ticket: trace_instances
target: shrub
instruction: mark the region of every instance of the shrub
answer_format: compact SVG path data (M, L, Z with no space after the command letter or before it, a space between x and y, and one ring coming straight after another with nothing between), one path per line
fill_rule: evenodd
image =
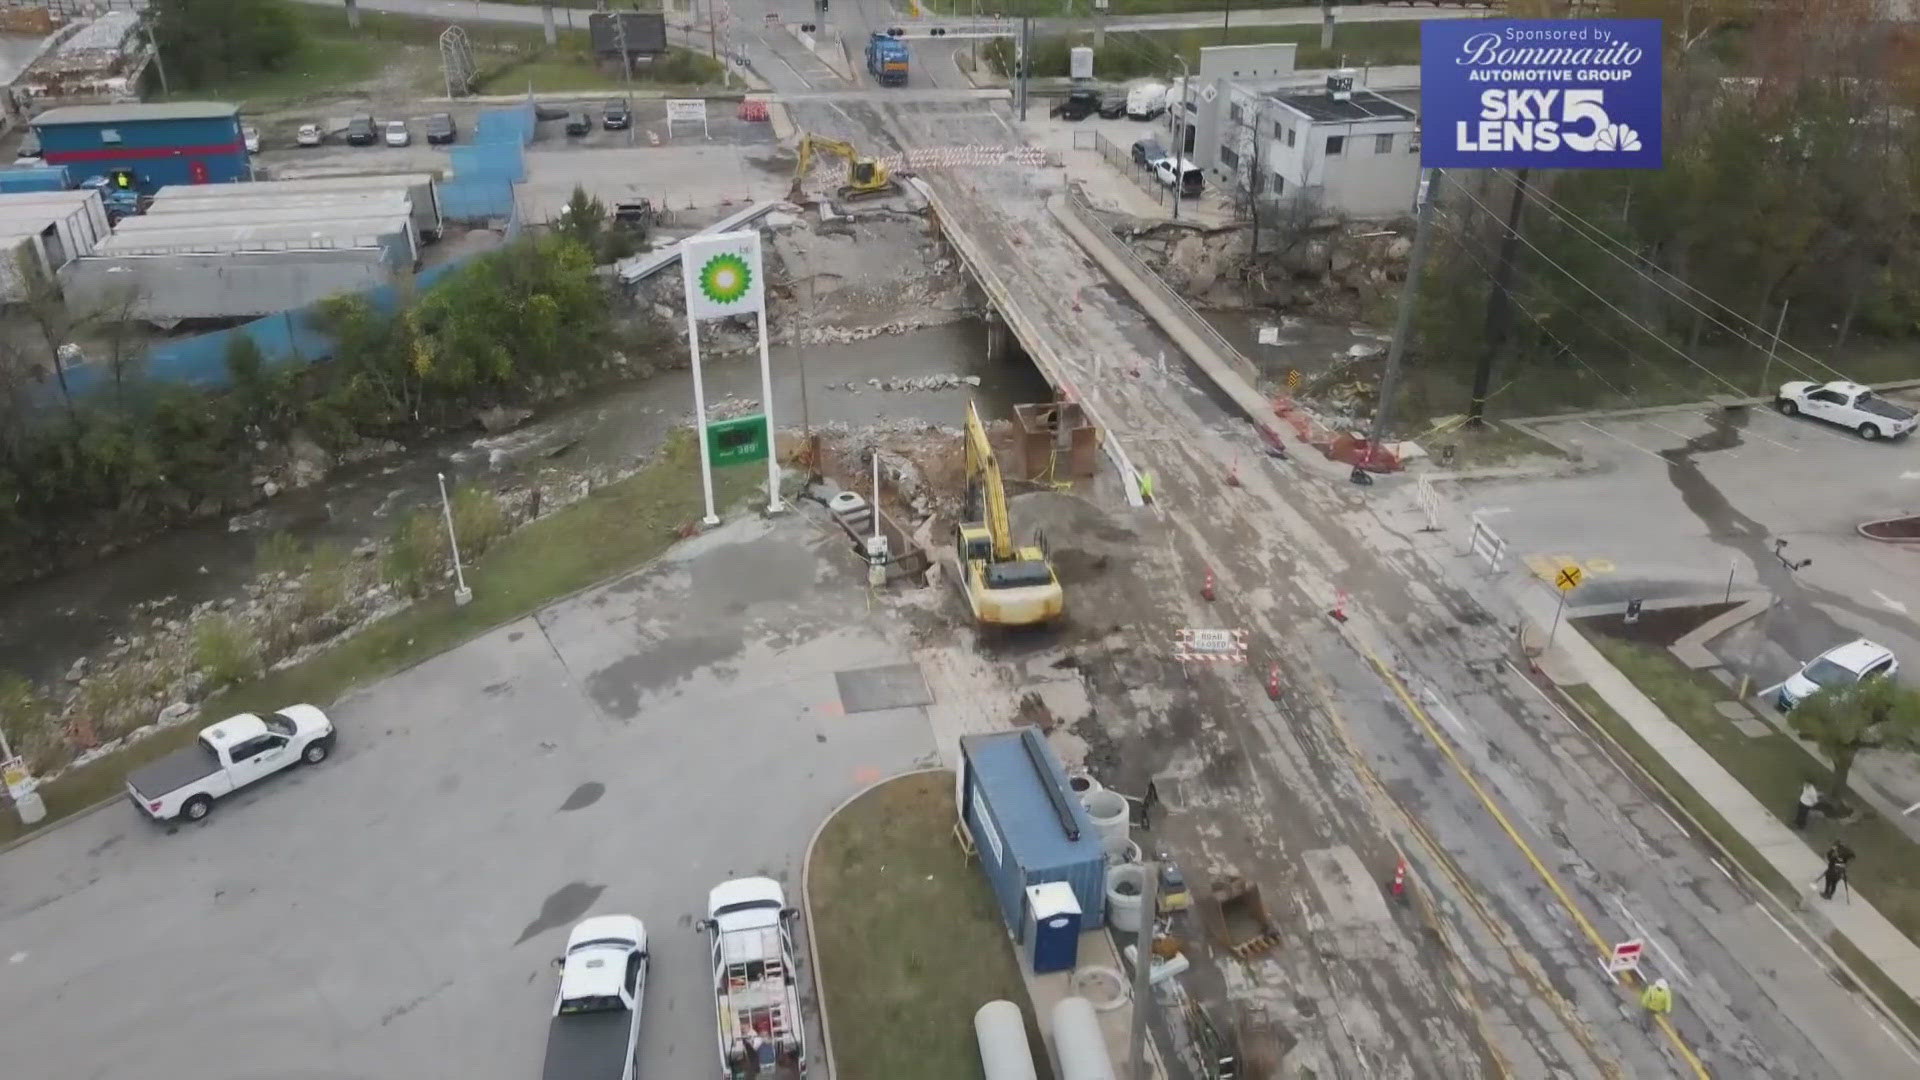
M255 567L259 573L277 573L295 577L307 568L307 558L299 541L288 533L283 531L272 534L256 546Z
M339 544L316 545L312 555L308 575L300 589L297 608L298 614L302 619L315 620L330 614L344 602L348 591L351 562L349 553Z
M53 709L26 678L9 673L0 677L0 724L13 751L26 761L30 770L39 772L59 763L64 742Z
M476 558L509 530L509 525L504 507L496 494L482 487L469 484L458 487L452 497L452 510L455 527L463 559L469 560Z
M216 688L232 685L255 674L260 666L259 644L250 630L242 623L224 614L211 614L200 617L193 626L193 651L195 663L205 675L210 685Z
M411 597L423 596L444 573L446 562L445 538L440 514L427 510L417 510L403 519L397 527L384 560L385 578L400 592Z

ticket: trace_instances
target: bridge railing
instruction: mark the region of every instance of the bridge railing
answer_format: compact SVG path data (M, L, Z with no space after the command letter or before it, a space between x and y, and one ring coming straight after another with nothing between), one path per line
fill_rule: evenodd
M1067 207L1114 256L1136 273L1145 284L1225 360L1233 365L1251 386L1259 386L1259 372L1250 360L1169 286L1161 276L1136 255L1120 237L1116 235L1077 188L1070 187L1067 193Z

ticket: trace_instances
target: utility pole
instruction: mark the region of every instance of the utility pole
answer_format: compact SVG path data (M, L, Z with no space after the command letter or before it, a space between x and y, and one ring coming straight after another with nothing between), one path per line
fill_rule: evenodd
M1420 278L1428 248L1433 214L1444 172L1438 168L1427 170L1424 197L1419 208L1415 236L1410 254L1407 274L1399 304L1395 327L1369 438L1369 455L1378 455L1384 441L1416 304ZM1371 484L1373 479L1357 464L1350 475L1352 483Z
M1027 117L1031 37L1030 38L1031 17L1023 15L1021 19L1020 34L1016 58L1017 78L1017 97L1020 121L1025 122Z
M1757 395L1763 397L1771 396L1768 386L1771 366L1774 360L1784 327L1784 323L1790 303L1790 299L1783 302L1777 322L1775 332L1770 343L1762 373L1761 384Z
M1157 909L1157 890L1159 870L1157 861L1148 860L1140 863L1143 873L1140 913L1140 927L1136 941L1132 1023L1129 1041L1129 1059L1134 1080L1145 1080L1149 1077L1145 1049L1148 1005L1151 1000L1151 968L1153 957L1152 947Z
M709 51L711 59L718 60L717 41L717 26L714 8L714 0L707 0L707 27L709 34Z
M633 76L631 54L628 47L627 26L623 13L613 12L618 46L620 50L625 79L626 83L631 84ZM628 127L630 131L633 125L630 120Z
M1335 15L1335 0L1321 0L1322 18L1321 50L1331 50L1334 39Z
M1512 194L1498 256L1492 290L1489 295L1485 322L1484 349L1474 375L1467 424L1479 428L1484 422L1483 417L1489 393L1493 366L1504 345L1511 323L1511 281L1520 235L1519 230L1527 189L1529 169L1521 167L1513 175Z
M1185 143L1187 112L1187 98L1190 91L1190 68L1183 54L1177 54L1176 58L1182 67L1181 94L1176 118L1173 154L1174 182L1172 186L1173 220L1177 222L1180 217L1181 185L1185 163Z
M974 75L978 75L979 59L980 4L979 0L972 0L972 25L970 29L970 38L971 70Z
M149 14L146 20L146 29L153 54L155 69L161 85L163 95L170 96L170 90L153 25L153 16ZM351 20L357 25L357 8L349 1L349 11Z
M1223 20L1221 30L1221 45L1229 44L1229 39L1231 8L1231 0L1225 0L1223 8Z

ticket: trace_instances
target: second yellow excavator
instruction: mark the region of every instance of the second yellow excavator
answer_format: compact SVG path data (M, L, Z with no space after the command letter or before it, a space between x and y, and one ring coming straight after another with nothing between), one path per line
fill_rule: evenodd
M1039 544L1023 547L1015 546L1000 470L976 408L970 401L966 425L967 504L963 521L956 528L956 551L963 587L977 622L1003 626L1028 626L1049 622L1064 613L1064 592L1045 550Z
M847 181L838 188L838 197L849 200L883 195L896 191L897 185L886 164L878 159L861 155L851 143L809 133L802 137L798 146L794 185L796 195L810 170L816 153L828 153L844 158L848 164Z

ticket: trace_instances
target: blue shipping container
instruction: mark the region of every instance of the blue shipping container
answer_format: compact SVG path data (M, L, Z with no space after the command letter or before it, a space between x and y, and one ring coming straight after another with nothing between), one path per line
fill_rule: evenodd
M960 811L1011 933L1024 934L1027 886L1063 881L1072 888L1081 910L1080 929L1098 929L1104 922L1106 856L1098 832L1069 784L1064 768L1041 736L1031 729L962 737L961 742Z
M68 170L63 166L39 166L0 170L0 193L68 190L73 187Z

